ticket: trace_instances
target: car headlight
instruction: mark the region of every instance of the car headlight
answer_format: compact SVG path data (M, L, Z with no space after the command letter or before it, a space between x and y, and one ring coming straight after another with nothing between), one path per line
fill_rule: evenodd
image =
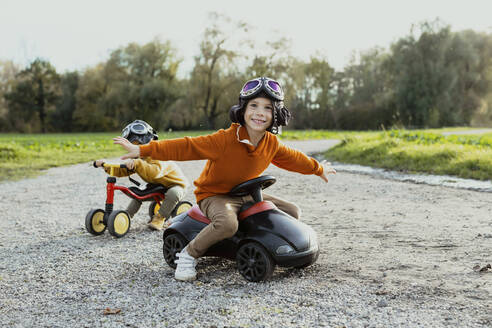
M281 245L283 246L279 246L276 250L276 253L279 255L284 255L295 252L294 251L294 249L289 245Z

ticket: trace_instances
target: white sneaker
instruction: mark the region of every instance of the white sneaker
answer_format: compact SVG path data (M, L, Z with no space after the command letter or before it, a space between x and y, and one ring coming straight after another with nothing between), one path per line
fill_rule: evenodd
M181 252L175 255L179 258L175 262L177 265L175 272L175 279L183 281L188 281L196 279L196 272L195 267L197 262L195 258L188 254L188 253L185 247Z

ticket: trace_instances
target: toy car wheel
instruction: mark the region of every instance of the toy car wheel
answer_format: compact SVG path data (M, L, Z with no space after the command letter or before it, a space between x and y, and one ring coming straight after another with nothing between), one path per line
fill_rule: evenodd
M186 212L192 208L192 203L191 203L187 201L180 201L175 207L171 214L171 218L172 217L176 216L184 212Z
M175 269L176 265L175 260L177 259L176 254L180 252L188 243L188 242L183 236L178 233L173 233L164 237L163 246L163 253L166 263L171 267Z
M149 206L149 216L151 220L154 215L154 214L158 213L158 212L160 208L160 204L153 200Z
M272 275L275 268L275 263L268 251L262 246L254 242L248 242L240 247L236 254L236 260L238 269L241 274L246 280L255 282L268 279Z
M108 229L110 234L118 238L122 237L129 231L130 225L130 216L126 211L122 210L117 210L119 211L114 211L109 215L108 220Z
M99 235L103 234L106 228L106 226L104 222L104 210L100 209L91 209L87 214L85 220L85 224L86 230L90 233L94 235Z

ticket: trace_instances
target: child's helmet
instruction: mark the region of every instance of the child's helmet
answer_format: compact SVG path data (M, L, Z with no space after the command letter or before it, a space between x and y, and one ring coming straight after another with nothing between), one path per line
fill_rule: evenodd
M271 100L274 108L272 115L272 125L266 130L272 133L277 134L280 130L280 126L284 126L288 125L291 115L287 108L284 105L284 93L280 84L275 80L265 77L259 77L245 83L240 92L239 99L239 104L231 107L229 114L231 121L237 123L244 125L244 113L246 105L250 99L261 97L265 97Z
M141 144L146 144L153 140L157 140L158 136L153 129L149 124L142 120L136 120L126 126L122 131L122 137L133 143L134 141L138 141Z

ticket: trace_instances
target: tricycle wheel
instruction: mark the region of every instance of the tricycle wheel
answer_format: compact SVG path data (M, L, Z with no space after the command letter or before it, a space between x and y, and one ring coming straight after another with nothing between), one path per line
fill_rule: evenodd
M94 235L99 235L103 234L106 228L106 226L104 222L104 210L100 209L91 209L87 214L85 220L85 224L86 230L90 233Z
M164 258L167 264L171 267L175 269L176 265L175 260L177 259L176 254L180 252L188 243L188 242L183 236L178 233L172 233L164 237L163 244L163 252Z
M268 251L261 245L255 242L248 242L241 246L237 252L236 257L237 266L239 271L244 278L249 281L256 282L267 279L272 275L275 268L275 263Z
M187 201L180 201L175 207L172 212L170 217L174 217L184 212L186 212L192 208L192 203L191 203Z
M160 204L153 200L149 206L149 216L151 220L155 214L158 213L158 212L160 208Z
M114 211L109 215L108 220L108 227L110 234L118 238L122 237L129 231L130 225L130 216L126 211L122 210L117 210L119 211Z

